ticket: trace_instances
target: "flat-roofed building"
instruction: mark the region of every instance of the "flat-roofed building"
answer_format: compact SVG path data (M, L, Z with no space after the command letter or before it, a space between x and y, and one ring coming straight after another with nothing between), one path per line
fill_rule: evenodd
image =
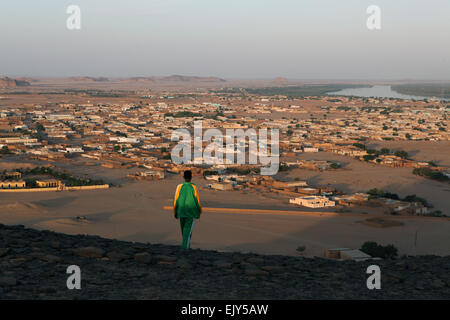
M5 177L9 179L20 179L22 176L21 172L15 171L11 171L13 172L7 172L5 173Z
M224 191L228 191L233 190L233 188L232 184L228 183L214 183L212 184L211 185L211 189Z
M4 138L0 138L0 143L12 144L29 143L34 143L38 142L38 139L34 138L30 138L12 137L6 137Z
M36 185L39 187L56 187L60 186L61 182L59 180L53 179L42 179L40 180L36 180Z
M289 200L289 203L295 204L307 207L314 208L321 208L331 206L335 206L335 202L330 200L326 197L322 196L305 196L303 197L299 197L292 199Z
M46 117L50 120L73 120L75 118L74 115L70 114L51 114Z
M315 147L303 147L303 152L308 153L314 153L319 152L319 149Z
M164 179L165 176L164 171L160 170L150 170L152 171L140 172L139 174L144 177L155 179Z
M0 188L3 189L10 189L21 188L25 188L26 186L26 182L21 180L17 180L19 181L1 181L0 184Z
M307 182L305 181L295 181L287 182L277 181L273 181L272 186L275 188L282 188L280 189L286 188L290 188L303 187L307 186Z

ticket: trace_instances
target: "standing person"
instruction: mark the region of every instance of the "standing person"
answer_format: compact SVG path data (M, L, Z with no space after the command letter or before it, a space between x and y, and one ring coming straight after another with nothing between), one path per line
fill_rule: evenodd
M192 177L192 172L188 170L184 172L185 183L177 185L174 201L174 216L176 219L180 219L180 223L182 236L182 249L190 249L190 241L195 219L199 219L202 211L201 205L197 188L191 181Z

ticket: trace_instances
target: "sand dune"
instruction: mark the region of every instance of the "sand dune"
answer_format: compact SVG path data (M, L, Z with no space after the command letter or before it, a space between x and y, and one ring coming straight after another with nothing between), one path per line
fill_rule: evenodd
M38 214L47 212L47 211L43 206L29 202L21 202L15 201L15 202L3 204L0 204L0 210L3 214L8 212L18 214L27 214L31 213Z

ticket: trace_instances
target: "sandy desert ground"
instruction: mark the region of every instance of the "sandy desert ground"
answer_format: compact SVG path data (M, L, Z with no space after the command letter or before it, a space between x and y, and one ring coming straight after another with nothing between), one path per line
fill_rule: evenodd
M374 142L368 143L368 148L373 148L380 149L384 147L393 150L404 150L408 152L410 158L420 161L434 161L437 165L444 166L450 166L450 141L384 141L382 142Z
M308 182L311 185L329 185L338 189L349 193L356 192L365 192L373 188L383 189L387 192L395 193L402 197L414 194L427 200L434 206L432 210L441 210L445 215L450 215L450 184L427 179L412 174L412 168L393 168L369 163L365 163L351 158L325 152L302 154L298 156L298 159L305 159L328 160L339 162L343 165L342 169L325 171L321 172L304 169L295 169L289 173L287 178L293 178L297 177ZM450 144L447 142L442 142L430 147L440 149L440 152L432 151L416 151L411 157L418 160L423 160L432 159L438 163L444 165L449 161L450 155ZM403 143L402 148L407 151L412 153L418 147L413 145L405 146ZM379 148L386 146L386 144L382 144ZM283 178L282 172L278 177ZM448 145L448 150L443 149Z
M24 193L0 193L0 224L21 224L40 229L47 229L70 234L92 234L125 240L155 243L178 244L181 238L178 221L174 219L171 212L163 210L163 206L172 205L173 191L182 178L172 175L161 181L129 181L125 179L127 171L119 169L112 170L99 167L72 167L70 171L87 173L121 185L107 190ZM378 228L360 223L364 218L352 217L287 216L206 212L196 223L191 247L224 251L249 251L267 254L301 255L296 250L300 245L307 248L302 254L306 256L322 256L325 248L338 247L359 248L364 241L375 241L382 244L393 244L399 248L400 254L427 254L450 255L450 221L439 219L424 220L411 218L401 219L403 225L389 228ZM311 183L330 184L347 190L366 189L370 187L382 187L392 192L397 192L402 195L415 193L426 198L448 214L450 188L438 183L413 176L409 169L405 171L371 165L325 153L318 153L314 157L337 157L343 162L347 159L347 163L343 170L320 172L296 169L289 174L291 178L297 176ZM200 188L200 194L203 206L216 207L299 210L287 204L286 197L274 195L266 197L254 191L236 191L220 192L202 189L203 181L194 177ZM87 220L78 220L76 216L85 216ZM389 182L386 176L392 177Z

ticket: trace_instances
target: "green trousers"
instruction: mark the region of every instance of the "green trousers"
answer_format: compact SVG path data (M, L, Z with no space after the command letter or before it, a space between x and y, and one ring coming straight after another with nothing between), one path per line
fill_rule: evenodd
M190 242L195 219L193 218L179 218L180 222L182 237L182 249L189 249L190 247Z

